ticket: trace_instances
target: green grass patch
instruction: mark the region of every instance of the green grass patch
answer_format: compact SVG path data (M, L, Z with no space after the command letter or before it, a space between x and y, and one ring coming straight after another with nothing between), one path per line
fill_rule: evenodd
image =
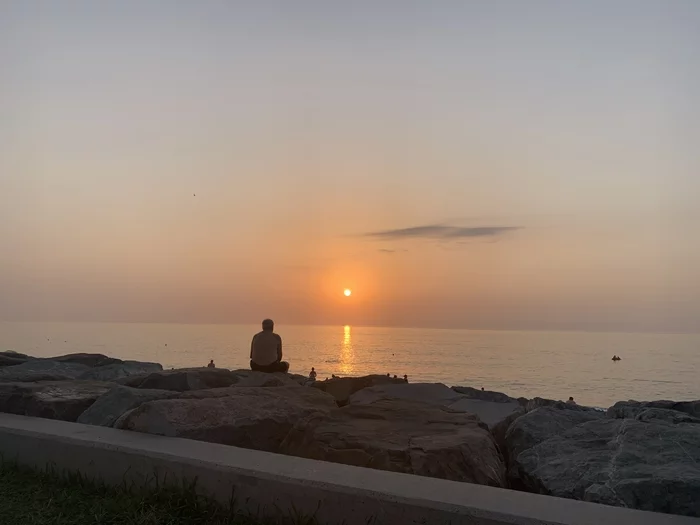
M108 487L100 483L96 483L74 474L59 474L32 470L2 461L0 465L0 524L15 525L75 525L93 524L110 525L114 524L127 525L276 525L283 522L254 518L235 513L233 505L226 507L196 493L193 486L178 488L169 487L140 491L119 487ZM313 519L290 515L284 522L299 525L317 525Z

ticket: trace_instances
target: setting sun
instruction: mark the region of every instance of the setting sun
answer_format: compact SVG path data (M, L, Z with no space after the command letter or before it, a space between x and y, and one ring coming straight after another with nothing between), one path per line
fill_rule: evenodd
M347 297L351 296L352 292L350 289L345 289L343 293Z

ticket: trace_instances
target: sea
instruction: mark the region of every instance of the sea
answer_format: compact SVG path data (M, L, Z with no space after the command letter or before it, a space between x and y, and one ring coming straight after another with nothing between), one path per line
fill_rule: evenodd
M345 326L280 326L275 329L282 336L284 357L291 365L290 372L307 375L314 366L319 378L373 374L407 375L410 382L437 382L499 391L515 396L567 399L571 396L580 404L605 408L621 400L649 400L658 399L687 400L700 399L700 334L602 333L580 332L491 331ZM212 358L217 367L248 368L251 337L260 329L258 325L150 324L90 323L0 323L0 350L11 350L39 357L47 357L76 352L99 353L124 359L157 362L168 368L205 366ZM610 360L614 354L622 358L616 362Z

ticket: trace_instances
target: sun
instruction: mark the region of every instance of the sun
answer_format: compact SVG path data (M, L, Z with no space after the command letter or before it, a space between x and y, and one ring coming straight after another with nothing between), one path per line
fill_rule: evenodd
M349 289L345 289L343 293L347 297L351 296L352 292L353 291Z

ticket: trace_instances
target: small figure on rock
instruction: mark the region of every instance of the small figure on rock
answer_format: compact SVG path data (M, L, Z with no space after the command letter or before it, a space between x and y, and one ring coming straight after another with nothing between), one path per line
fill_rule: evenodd
M313 380L314 381L316 380L317 374L314 367L312 367L311 371L309 374L309 379Z
M332 374L331 378L334 379L338 377L334 374Z
M405 373L403 377L405 382L408 383L408 377Z
M577 403L575 402L573 397L569 397L569 398L566 403L569 404L574 405Z
M215 365L212 358L207 366L209 368L215 368Z
M265 319L262 323L262 331L256 334L251 341L250 366L252 370L270 373L279 372L286 373L289 369L289 363L282 360L282 341L280 336L274 332L274 322L270 319Z
M484 387L481 387L481 391L484 391Z
M390 373L385 374L388 376L386 377L390 377Z
M397 379L397 375L396 374L392 377L395 379Z

